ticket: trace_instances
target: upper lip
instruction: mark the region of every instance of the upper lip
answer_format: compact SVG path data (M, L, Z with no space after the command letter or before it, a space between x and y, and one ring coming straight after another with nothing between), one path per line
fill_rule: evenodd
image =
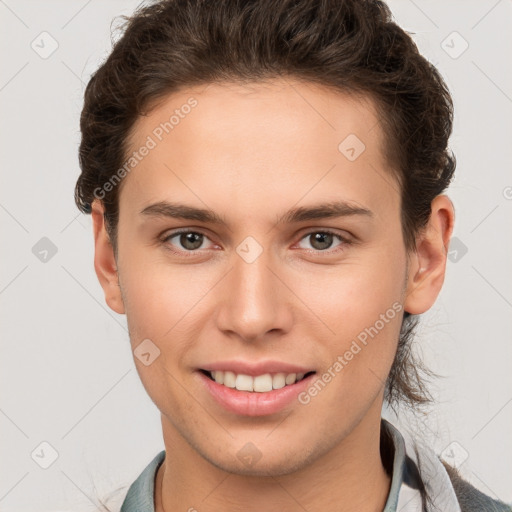
M242 374L254 377L268 373L283 373L287 374L296 373L301 373L305 374L314 370L310 367L306 367L281 361L271 360L267 360L256 362L250 362L239 360L231 360L229 361L221 361L210 363L200 367L200 369L208 371L230 371L236 374Z

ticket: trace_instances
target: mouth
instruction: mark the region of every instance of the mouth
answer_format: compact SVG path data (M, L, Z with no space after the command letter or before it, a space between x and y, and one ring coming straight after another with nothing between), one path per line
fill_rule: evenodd
M311 371L304 373L285 373L281 372L275 373L267 373L255 376L252 376L240 373L238 374L231 371L211 370L199 369L201 373L211 380L222 386L239 391L254 393L266 393L288 387L298 383L316 373L315 371Z

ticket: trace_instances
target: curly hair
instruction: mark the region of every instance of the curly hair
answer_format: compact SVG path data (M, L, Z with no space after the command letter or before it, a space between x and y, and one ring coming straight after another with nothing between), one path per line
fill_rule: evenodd
M161 0L148 5L140 5L131 17L123 16L122 35L113 45L112 52L92 76L86 88L80 122L82 136L79 151L80 174L75 189L75 202L82 212L89 213L98 190L120 169L127 158L132 129L139 116L146 115L170 94L184 87L201 84L230 82L251 83L286 76L322 85L347 94L364 95L374 100L384 136L384 156L401 191L401 226L406 251L414 251L417 237L430 218L432 200L447 188L452 179L456 164L455 157L447 148L453 122L453 104L448 88L436 68L420 54L411 36L394 23L389 7L381 0L207 0ZM412 337L417 318L405 312L395 360L386 383L386 399L389 404L425 405L431 401L422 376L432 375L413 354ZM105 222L115 255L117 246L118 202L120 187L114 186L102 194Z

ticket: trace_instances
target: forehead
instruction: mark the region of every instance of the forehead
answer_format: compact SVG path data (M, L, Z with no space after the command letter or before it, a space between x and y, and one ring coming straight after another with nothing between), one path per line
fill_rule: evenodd
M187 125L193 125L194 139L204 145L208 140L217 139L224 133L229 133L231 142L243 141L248 144L263 140L267 146L272 139L278 146L301 138L306 144L315 142L325 132L335 132L337 138L352 129L364 142L383 144L382 133L374 101L368 95L345 92L312 83L290 79L276 79L260 82L243 84L230 82L216 83L181 89L160 100L150 108L149 115L139 117L132 129L130 141L135 148L150 133L158 142L172 137L178 144L190 135Z
M211 200L229 197L231 208L261 207L262 195L266 195L269 206L275 200L296 202L306 195L312 200L315 196L332 199L340 195L355 202L375 201L397 193L397 186L391 176L383 155L383 135L375 104L368 96L352 95L314 84L288 79L278 79L268 82L244 84L232 83L211 84L183 89L163 98L146 116L140 117L134 125L130 139L130 153L139 152L145 146L150 147L130 171L123 184L125 200L140 207L159 196L175 199L174 194L185 195L195 201L202 198Z

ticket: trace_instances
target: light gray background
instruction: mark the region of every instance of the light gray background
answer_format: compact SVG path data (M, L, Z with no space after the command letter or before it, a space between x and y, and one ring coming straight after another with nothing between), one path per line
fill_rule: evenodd
M125 318L108 310L93 268L93 243L90 217L77 213L72 192L78 175L79 118L84 88L91 74L110 51L111 22L116 15L132 13L139 1L78 1L0 0L1 65L0 74L1 155L0 224L1 228L0 307L2 337L0 419L0 511L96 511L95 497L131 483L163 446L159 414L140 383L129 348ZM423 54L440 69L454 95L456 118L451 144L458 161L456 179L448 192L456 207L455 235L459 241L451 249L445 285L435 307L424 318L421 330L421 351L432 369L446 376L433 387L439 403L425 419L414 426L436 451L456 460L464 476L486 493L512 503L512 172L512 2L508 0L394 0L389 3L397 22L413 36ZM41 261L39 240L47 236L58 250ZM32 41L40 53L51 49L51 38L39 35L46 30L59 45L55 53L44 59L31 47ZM47 470L40 467L51 456L44 440L58 452L58 458ZM469 48L455 59L463 44L454 31L467 41ZM119 504L127 490L126 486L116 497Z

